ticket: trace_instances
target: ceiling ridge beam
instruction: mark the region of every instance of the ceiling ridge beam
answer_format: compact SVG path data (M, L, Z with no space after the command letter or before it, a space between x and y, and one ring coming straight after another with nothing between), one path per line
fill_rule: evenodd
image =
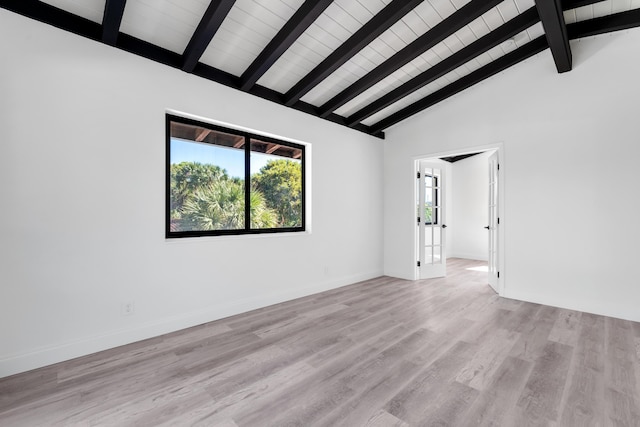
M571 40L586 37L634 28L640 26L640 9L636 9L627 11L570 24L567 27L569 37Z
M116 45L123 16L126 4L126 0L106 0L102 24L102 41L107 44L112 46Z
M360 51L392 26L424 0L394 0L386 6L366 23L311 71L295 84L285 95L285 103L288 107L297 101Z
M334 0L306 0L262 51L241 76L241 90L248 91L259 79L304 32L324 11Z
M204 14L189 42L183 54L182 70L188 72L192 72L218 30L224 20L236 1L234 0L212 0Z
M468 45L422 73L364 107L347 118L348 125L353 125L381 110L461 66L540 21L536 7L532 7L481 38Z
M550 49L558 72L561 73L571 71L572 67L572 57L567 30L564 18L562 7L561 0L535 0L535 1Z
M504 70L525 60L549 47L545 36L540 36L527 44L511 52L459 79L439 90L392 114L369 127L372 133L380 132L391 126L400 122L411 116L420 112L456 94Z
M502 0L472 0L433 27L428 31L390 57L364 76L319 107L320 115L323 117L340 107L433 47L498 4Z

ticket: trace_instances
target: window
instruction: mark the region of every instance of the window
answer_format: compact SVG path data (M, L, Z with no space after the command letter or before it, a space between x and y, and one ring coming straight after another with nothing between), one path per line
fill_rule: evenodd
M167 115L166 124L167 163L166 172L167 201L166 210L166 238L214 235L245 234L305 231L304 198L304 146L268 137L209 124L172 115Z
M420 188L416 187L418 193L416 196L416 208L418 221L423 220L426 225L438 225L438 209L436 208L434 213L434 206L437 207L438 205L439 194L438 177L427 174L425 176L425 202L424 209L421 213L420 204L420 196L419 194Z

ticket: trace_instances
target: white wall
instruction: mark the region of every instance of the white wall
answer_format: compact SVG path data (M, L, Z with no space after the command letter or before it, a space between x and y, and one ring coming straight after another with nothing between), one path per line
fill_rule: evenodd
M0 155L0 377L256 308L380 275L382 271L382 173L382 151L381 140L306 115L7 12L0 9L0 128L2 133ZM165 110L169 108L311 143L311 165L312 233L271 236L216 237L168 240L164 238ZM121 308L125 301L135 301L135 315L121 316Z
M500 273L505 285L504 296L640 321L640 290L637 265L640 258L640 223L637 218L640 208L638 164L640 153L638 118L638 100L640 96L640 29L572 42L574 69L569 73L557 74L549 50L388 130L384 149L385 177L385 273L406 274L412 271L412 214L405 201L411 199L413 161L414 157L503 142L502 165L505 188L505 210L500 220L505 237L505 261Z
M481 260L488 260L488 231L482 228L488 224L488 162L491 152L485 152L459 161L452 164L452 173L454 180L454 185L452 190L453 206L453 221L454 227L451 257Z

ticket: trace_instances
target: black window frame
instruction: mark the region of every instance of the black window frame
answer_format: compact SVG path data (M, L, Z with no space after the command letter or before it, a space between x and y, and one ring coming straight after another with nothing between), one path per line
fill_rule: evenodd
M219 125L167 113L165 122L166 128L165 183L165 239L213 236L245 235L302 232L306 232L306 160L305 145L247 131ZM214 131L227 133L244 138L245 174L244 178L245 202L244 228L238 229L172 231L171 226L171 123L177 123L205 128ZM263 228L251 228L250 215L250 209L246 209L250 205L251 165L251 139L301 150L301 226L297 227Z
M438 176L433 175L425 174L425 176L430 178L433 180L433 184L431 188L435 189L434 199L433 203L435 203L431 206L432 210L432 221L428 222L425 217L425 225L438 225L438 212L439 208L437 209L435 208L439 206L438 204L438 198L440 189L438 186Z

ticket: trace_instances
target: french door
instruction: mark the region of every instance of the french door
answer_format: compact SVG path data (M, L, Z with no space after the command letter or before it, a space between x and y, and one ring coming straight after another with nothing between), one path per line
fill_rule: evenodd
M445 227L445 171L442 164L420 161L419 166L417 192L417 206L418 248L419 257L418 266L418 278L423 279L446 276Z
M488 214L489 224L486 228L489 230L488 243L488 278L489 284L494 291L499 293L499 269L498 256L499 218L498 201L499 195L499 163L498 152L494 152L489 158L489 168Z

